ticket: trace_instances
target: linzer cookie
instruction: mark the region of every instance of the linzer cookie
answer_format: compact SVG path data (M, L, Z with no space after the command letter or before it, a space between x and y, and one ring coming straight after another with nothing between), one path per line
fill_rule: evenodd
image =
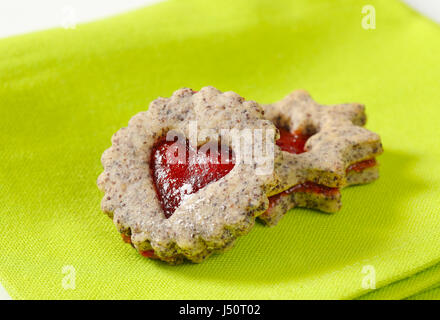
M275 162L281 162L281 152L275 143L278 133L273 123L264 118L262 108L255 102L246 100L232 92L221 92L211 87L206 87L197 92L187 89L178 90L169 98L159 98L151 103L148 111L137 114L129 122L128 127L120 129L112 138L112 145L102 156L104 171L98 178L98 186L105 194L101 204L103 211L109 214L125 241L130 242L142 255L175 264L187 259L199 263L214 252L220 252L230 247L238 236L246 234L253 227L256 217L267 210L269 203L268 196L277 192L280 184L273 169ZM261 133L261 140L251 136L252 143L267 144L270 156L258 159L241 155L233 141L242 130ZM194 130L205 134L194 135Z
M299 90L294 92L279 102L263 106L266 118L274 122L280 131L280 138L277 143L283 151L283 161L275 163L276 171L281 181L279 188L282 192L270 198L270 207L260 218L268 224L273 226L290 209L294 207L306 207L328 212L337 212L341 207L341 201L340 188L350 185L368 183L378 178L378 164L375 158L383 152L381 141L378 135L364 128L366 122L365 107L360 104L343 104L331 106L321 105L314 101L306 91Z

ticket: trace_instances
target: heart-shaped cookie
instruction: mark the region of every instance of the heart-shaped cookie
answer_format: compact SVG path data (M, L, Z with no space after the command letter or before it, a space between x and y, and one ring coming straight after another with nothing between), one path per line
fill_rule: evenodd
M127 128L120 129L112 138L112 145L102 156L104 171L98 179L98 187L106 193L101 204L103 210L111 216L120 233L144 256L157 258L175 264L186 258L194 262L200 262L214 252L222 251L230 247L237 237L250 231L255 222L255 218L267 210L269 203L268 196L274 193L279 183L274 167L281 158L281 151L275 143L278 133L273 123L264 118L264 112L256 102L246 100L231 91L223 93L212 87L206 87L197 92L187 89L178 90L169 98L159 98L151 103L148 111L139 113L131 119ZM171 132L173 137L182 136L191 143L182 148L189 153L197 151L196 155L180 158L184 163L170 162L178 145L168 139ZM208 142L228 147L230 151L215 153L201 151ZM255 157L256 147L265 145L264 157ZM244 148L240 149L241 144L234 143L237 137L246 143ZM227 159L219 165L214 161L223 157ZM204 134L192 135L193 129Z

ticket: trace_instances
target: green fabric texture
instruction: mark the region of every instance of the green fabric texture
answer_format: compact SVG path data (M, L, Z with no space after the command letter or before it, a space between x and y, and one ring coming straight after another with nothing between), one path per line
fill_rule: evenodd
M411 299L424 296L423 292L428 291L439 286L440 282L440 264L433 265L434 266L422 271L402 280L393 283L377 290L372 291L358 298L361 300L377 300L388 299L390 300Z
M364 1L352 0L226 0L222 1L176 0L161 3L130 13L68 29L56 29L0 40L0 282L14 299L121 299L125 298L142 299L349 299L371 294L370 298L408 297L439 284L440 242L440 157L438 125L440 114L440 28L396 0L368 0L377 9L376 30L362 29ZM232 250L212 257L202 264L171 266L144 258L122 241L111 221L100 211L101 194L95 184L101 171L100 156L110 145L110 137L136 113L147 109L150 101L160 96L169 96L180 87L200 88L207 85L236 92L247 98L264 103L278 100L297 88L305 88L321 103L361 102L366 104L369 121L366 127L381 134L386 152L380 157L381 177L376 183L343 190L343 209L332 216L300 208L290 211L276 227L269 228L257 223L249 235L239 239ZM364 288L365 278L370 276L375 272L377 292ZM75 270L75 289L64 285L73 276ZM427 276L417 277L431 268L437 269Z
M440 300L440 287L435 287L437 288L429 289L427 290L415 295L408 298L408 300Z

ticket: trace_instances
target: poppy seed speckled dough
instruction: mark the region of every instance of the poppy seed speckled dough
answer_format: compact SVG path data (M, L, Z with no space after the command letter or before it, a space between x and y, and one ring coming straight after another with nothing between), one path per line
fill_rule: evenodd
M310 136L305 145L305 152L300 154L294 154L282 151L282 161L276 163L276 171L281 181L279 189L286 190L294 186L308 181L331 188L341 188L351 185L367 183L376 180L379 176L377 164L360 172L347 170L350 165L374 158L383 152L380 136L364 128L366 121L365 106L356 103L327 106L321 105L314 101L308 92L298 89L279 102L269 105L263 105L266 119L273 121L278 128L286 128L292 132L301 132ZM281 198L271 209L259 217L269 225L275 225L288 210L294 207L304 207L316 209L327 212L337 212L341 207L341 198L339 193L327 195L310 192L296 192Z
M255 223L255 218L267 210L268 204L268 196L280 184L273 170L266 174L256 174L256 167L261 164L254 161L250 163L240 160L227 175L188 196L167 220L157 196L150 169L151 153L155 142L172 129L189 137L189 122L197 121L197 130L210 129L218 132L222 129L257 129L272 132L269 141L273 147L274 156L271 161L280 162L281 153L275 142L278 132L273 123L265 119L263 110L256 102L246 101L236 93L230 92L223 93L212 87L206 87L197 92L187 89L178 90L169 98L159 98L151 103L148 111L137 114L129 121L129 125L114 134L111 147L103 153L101 160L105 171L98 177L98 186L105 194L101 204L102 210L111 216L117 228L132 244L140 253L154 250L155 257L173 264L181 262L185 258L195 262L200 262L214 252L222 251L230 247L238 236L248 233ZM207 138L197 136L197 146L207 143ZM221 136L222 141L230 142L233 137L227 134Z

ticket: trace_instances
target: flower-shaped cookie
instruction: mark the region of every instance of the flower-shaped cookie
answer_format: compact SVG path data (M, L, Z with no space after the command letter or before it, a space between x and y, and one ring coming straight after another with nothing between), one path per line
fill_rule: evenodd
M257 170L263 168L273 168L274 162L280 161L281 153L275 142L278 132L272 123L264 118L262 108L255 102L246 100L232 92L221 92L211 87L206 87L197 92L187 89L178 90L169 98L159 98L151 103L148 111L137 114L130 121L128 127L120 129L112 138L112 145L102 156L104 171L98 179L98 186L105 194L101 205L103 210L110 215L122 236L145 256L157 258L175 264L186 258L194 262L201 262L212 253L224 250L231 246L237 237L246 233L253 227L256 217L268 209L268 197L279 183L274 170ZM261 133L261 139L251 136L252 146L266 143L272 148L266 154L272 153L272 157L262 158L240 156L233 141L242 130ZM209 144L221 147L219 153L207 148ZM173 159L182 149L187 154L182 157ZM193 135L191 130L210 133ZM186 147L177 150L180 145L183 141ZM170 133L174 140L167 139Z
M366 122L365 107L360 104L343 104L331 106L319 105L305 90L296 90L280 102L263 106L266 118L274 122L281 132L281 136L277 143L283 151L283 161L276 163L276 171L280 178L281 184L279 189L285 191L272 197L269 210L259 217L270 225L276 224L283 215L291 208L296 206L312 208L327 212L334 212L339 210L341 206L341 198L339 189L348 185L368 183L378 178L378 165L375 158L383 152L381 141L378 135L362 127Z

